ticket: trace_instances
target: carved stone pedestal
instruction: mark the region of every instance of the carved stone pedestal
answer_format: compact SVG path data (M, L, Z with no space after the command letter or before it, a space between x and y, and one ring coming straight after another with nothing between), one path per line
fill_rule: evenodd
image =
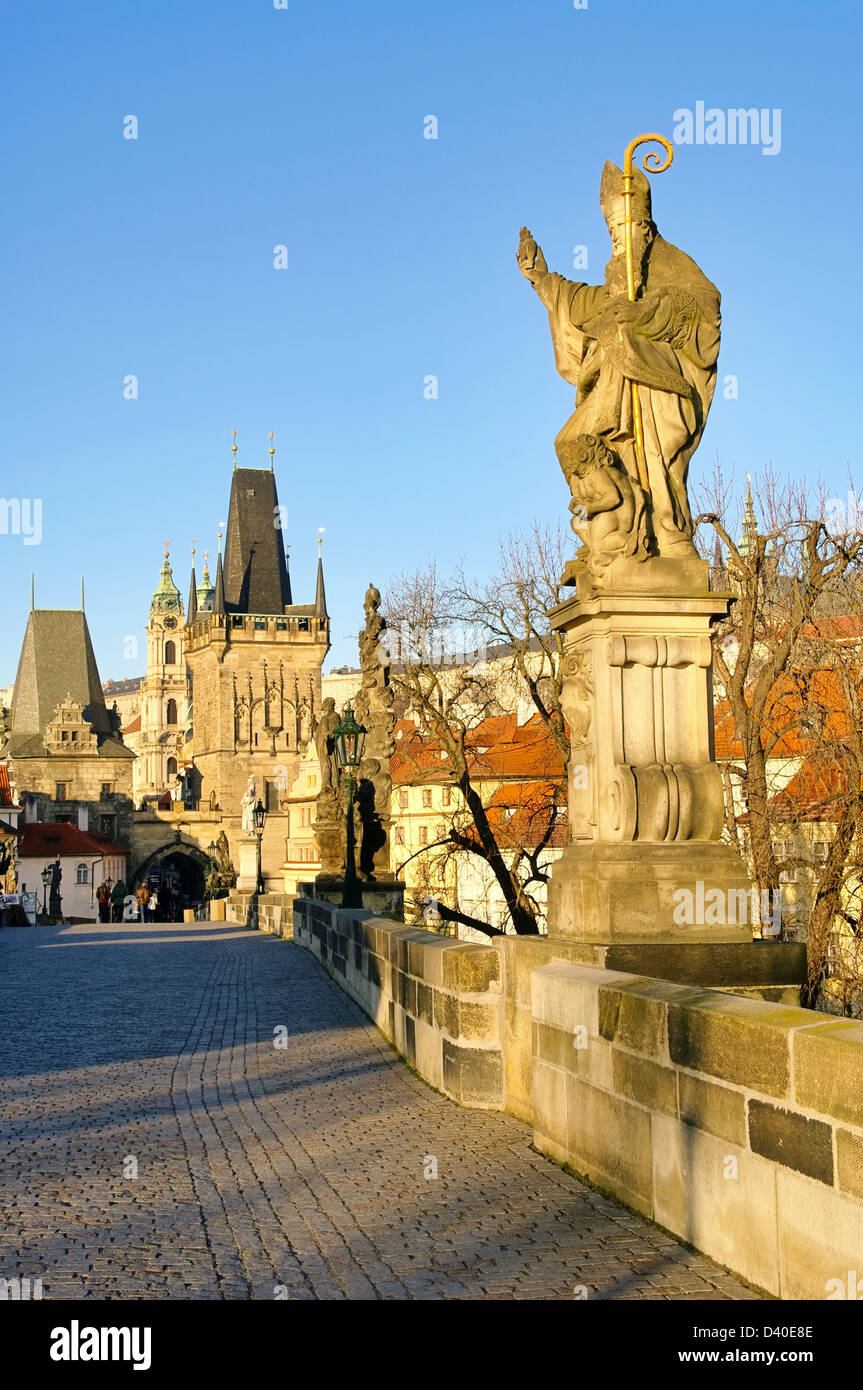
M402 881L389 877L371 881L358 880L356 886L362 898L362 908L375 914L404 921L404 902L405 886ZM298 893L302 896L322 900L340 906L344 889L344 875L319 873L313 881L298 882Z
M745 866L731 847L720 842L723 819L723 786L713 755L710 625L727 613L730 596L709 592L704 562L702 590L692 584L692 564L685 571L686 588L670 593L669 574L650 575L662 562L649 560L638 567L639 589L621 593L620 588L566 601L555 610L554 626L565 635L563 708L570 728L569 814L573 840L554 867L549 888L549 934L587 942L749 942L752 938L752 903Z
M254 838L240 840L238 850L239 872L236 886L238 891L256 892L257 886L257 846Z

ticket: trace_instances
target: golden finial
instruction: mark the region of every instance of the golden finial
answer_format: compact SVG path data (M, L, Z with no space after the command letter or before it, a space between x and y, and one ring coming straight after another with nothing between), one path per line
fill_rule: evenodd
M220 526L218 533L218 542L219 554L221 554L221 545L223 532Z
M164 546L164 552L165 558L167 561L169 554L169 542L170 541L166 540L163 542Z
M319 557L320 558L322 553L323 533L326 528L324 527L319 527L318 530L319 534L318 535Z
M193 539L191 551L192 558L194 559L196 552L196 540Z
M272 441L274 440L274 433L270 432L268 436L271 442L268 450L270 457L271 471L273 470L274 466L273 460L275 451Z
M232 430L233 443L232 444L233 463L235 470L237 466L237 456L238 448L236 440L237 438L237 430Z

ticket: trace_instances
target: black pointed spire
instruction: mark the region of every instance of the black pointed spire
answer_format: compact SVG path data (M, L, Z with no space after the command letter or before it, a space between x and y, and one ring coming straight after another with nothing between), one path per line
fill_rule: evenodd
M226 612L221 548L221 532L220 534L220 542L218 555L214 597L213 602L213 612L223 614Z
M327 619L328 615L326 605L326 601L322 560L322 540L320 537L318 541L319 548L315 605L315 617Z
M284 509L279 506L274 474L271 470L237 468L233 473L226 535L223 582L225 610L232 613L257 614L282 614L292 601L286 563L282 523Z
M192 624L196 619L198 610L197 603L197 588L194 559L195 553L195 546L193 542L192 552L192 560L190 586L189 597L187 608L187 623Z

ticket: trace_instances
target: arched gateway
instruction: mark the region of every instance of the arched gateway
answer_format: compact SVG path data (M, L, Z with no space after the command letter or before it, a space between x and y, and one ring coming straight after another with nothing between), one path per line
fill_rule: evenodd
M174 841L162 846L141 863L131 876L130 890L134 891L142 882L161 892L173 892L180 900L180 907L187 907L204 899L207 874L211 862L207 854L193 844Z

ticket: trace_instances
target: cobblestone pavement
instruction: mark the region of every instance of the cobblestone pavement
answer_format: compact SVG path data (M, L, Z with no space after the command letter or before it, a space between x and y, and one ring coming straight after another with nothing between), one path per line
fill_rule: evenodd
M0 1073L3 1077L0 1140L0 1278L41 1278L43 1298L316 1299L572 1299L579 1284L601 1298L704 1299L758 1297L720 1269L531 1151L529 1127L505 1115L461 1109L414 1078L371 1025L306 952L290 943L228 926L86 926L0 929Z

